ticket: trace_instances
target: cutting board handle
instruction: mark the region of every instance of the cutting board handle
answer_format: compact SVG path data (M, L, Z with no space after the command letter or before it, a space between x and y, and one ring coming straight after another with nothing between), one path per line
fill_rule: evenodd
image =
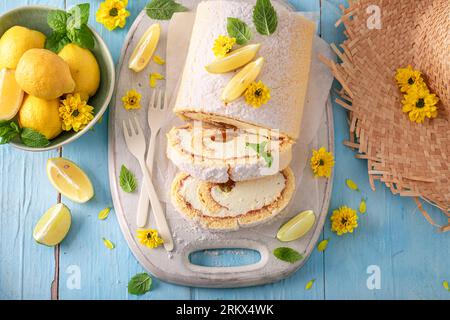
M196 273L217 274L226 274L240 272L253 272L264 268L267 264L269 260L269 251L266 245L260 242L248 239L238 239L234 240L228 240L224 246L223 240L209 240L197 241L186 247L183 253L185 267L191 271ZM204 250L221 250L226 249L243 250L248 249L256 251L260 254L260 258L258 262L250 264L234 266L205 266L194 264L190 261L190 256L192 253Z

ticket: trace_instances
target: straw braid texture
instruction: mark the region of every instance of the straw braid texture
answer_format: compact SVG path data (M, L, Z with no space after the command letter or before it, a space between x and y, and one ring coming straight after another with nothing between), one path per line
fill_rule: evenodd
M343 88L337 102L349 111L350 139L343 143L359 152L355 157L368 160L368 170L371 187L375 189L374 180L380 180L395 194L414 197L423 199L438 207L450 218L450 129L449 125L450 91L450 0L360 0L349 2L349 8L341 7L343 15L336 25L344 24L347 38L341 46L342 51L332 44L341 61L337 63L322 59L331 69ZM428 119L422 124L412 123L402 111L402 96L395 82L396 69L410 65L423 72L425 81L433 92L440 98L438 119ZM374 14L370 9L374 4L381 9L381 29L372 29L368 28L368 19ZM431 224L436 225L420 205L419 208ZM450 225L441 227L441 231L450 231Z

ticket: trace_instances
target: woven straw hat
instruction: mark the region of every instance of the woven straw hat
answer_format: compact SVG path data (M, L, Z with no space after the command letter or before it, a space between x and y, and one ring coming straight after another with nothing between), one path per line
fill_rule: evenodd
M358 152L355 157L368 160L368 169L370 184L374 190L374 180L380 180L395 194L414 197L422 212L430 223L437 226L431 218L422 208L419 197L440 208L449 218L449 225L444 227L439 226L441 231L450 231L450 129L449 125L450 103L450 0L360 0L349 2L349 8L342 7L343 16L335 25L344 24L347 38L341 46L342 51L332 45L342 62L338 63L323 60L330 67L343 88L337 102L349 111L350 139L344 143ZM407 114L403 113L401 101L403 97L395 82L396 69L403 68L409 65L421 71L430 90L440 98L438 117L419 124L410 121ZM380 25L375 24L377 11L380 18Z

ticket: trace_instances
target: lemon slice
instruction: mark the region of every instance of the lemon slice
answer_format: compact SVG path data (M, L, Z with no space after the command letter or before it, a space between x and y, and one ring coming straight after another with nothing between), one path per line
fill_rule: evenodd
M53 158L48 160L47 165L47 174L50 181L55 188L63 195L73 201L79 203L84 203L90 200L94 195L94 191L93 186L89 178L82 169L78 167L75 163L64 158Z
M218 58L204 68L210 73L214 73L216 74L229 72L235 70L251 61L255 57L261 46L260 44L251 44L231 52L224 57Z
M0 71L0 121L6 120L10 120L15 117L20 108L22 104L24 93L23 91L17 83L15 79L15 71L5 68Z
M69 208L63 204L60 203L52 207L41 217L36 226L33 232L33 237L38 243L43 244L49 246L54 246L60 243L66 236L70 228L71 224L71 214Z
M316 218L312 210L308 210L300 213L296 216L290 220L280 228L277 234L277 238L281 241L286 242L293 241L300 238L310 231L314 224Z
M138 43L131 56L129 63L129 68L135 72L139 72L143 70L148 64L156 48L159 41L161 31L160 24L156 23L151 25L141 38Z
M232 78L225 88L222 94L222 99L226 104L233 101L240 97L252 82L255 81L261 70L265 59L261 57L256 60L248 64Z

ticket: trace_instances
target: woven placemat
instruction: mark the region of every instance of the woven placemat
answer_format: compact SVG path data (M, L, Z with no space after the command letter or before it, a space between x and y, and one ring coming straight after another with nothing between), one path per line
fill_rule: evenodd
M333 49L338 55L341 61L337 63L323 59L342 86L337 102L349 111L350 139L343 144L358 151L356 158L367 159L370 184L375 189L374 180L380 180L396 195L414 197L428 221L443 231L450 231L450 140L449 119L450 95L450 0L360 0L349 2L349 8L340 7L344 13L335 25L344 24L346 39L341 46L342 51L332 44ZM405 67L409 65L423 72L426 82L432 91L440 97L438 118L419 124L409 121L407 114L402 112L402 96L395 82L396 69ZM419 197L441 209L448 219L449 226L438 226L423 209L418 199ZM377 12L380 12L381 24L374 27Z

